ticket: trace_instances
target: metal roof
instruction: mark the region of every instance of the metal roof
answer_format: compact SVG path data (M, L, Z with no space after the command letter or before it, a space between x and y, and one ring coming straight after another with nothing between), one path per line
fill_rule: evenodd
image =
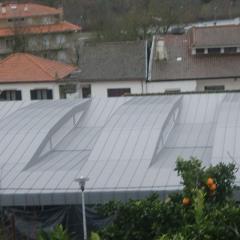
M201 94L165 96L132 97L79 100L71 100L42 101L29 103L19 102L12 102L0 103L0 200L1 206L77 204L81 202L78 184L73 180L81 176L85 176L90 178L86 185L86 204L105 202L112 199L125 200L132 198L141 198L154 191L162 194L181 189L180 179L174 170L176 158L180 156L187 158L194 156L200 158L206 164L216 164L220 162L240 161L240 151L237 145L240 141L240 93L222 93L220 94Z

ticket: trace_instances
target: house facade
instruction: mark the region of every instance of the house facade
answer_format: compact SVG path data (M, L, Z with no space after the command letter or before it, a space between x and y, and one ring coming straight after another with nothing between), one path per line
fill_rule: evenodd
M230 25L226 26L200 27L190 29L186 34L178 35L154 36L149 64L149 70L147 88L147 93L162 92L208 91L229 90L240 90L240 71L239 67L240 61L240 25Z
M69 79L76 82L78 91L77 92L76 98L81 97L117 97L125 94L144 93L145 91L145 84L147 77L147 45L145 41L136 41L132 42L120 42L98 43L89 43L82 47L79 62L79 69L71 75Z
M17 53L11 55L4 59L0 61L0 101L18 101L22 100L26 101L33 100L58 99L62 98L66 98L66 95L72 91L75 91L75 89L72 90L72 85L63 80L74 71L76 70L76 67L69 65L64 64L59 62L38 57L33 55L22 53Z
M22 4L20 3L14 3L10 4L0 4L0 58L4 57L8 54L16 51L29 52L42 56L67 62L74 62L75 58L75 53L74 44L79 35L80 27L63 20L63 9L58 9L42 5L31 3Z

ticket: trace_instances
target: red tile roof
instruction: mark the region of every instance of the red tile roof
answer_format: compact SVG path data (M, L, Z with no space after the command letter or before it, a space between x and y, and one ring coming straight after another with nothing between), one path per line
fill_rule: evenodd
M67 32L80 31L81 29L82 28L78 26L70 23L68 22L59 22L61 23L45 25L36 26L32 26L20 27L16 29L10 27L6 28L0 28L0 37L7 37L15 35L16 33L17 32L25 34L39 34L48 33Z
M15 4L2 4L2 5L0 9L0 19L16 18L23 17L32 17L36 16L53 15L62 14L63 10L62 9L58 9L43 5L36 4L32 3L22 4L13 3Z
M55 61L42 58L28 54L24 53L16 53L11 55L0 61L0 83L8 83L31 82L53 82L64 78L77 69L75 66L68 65Z
M161 81L176 80L185 80L208 79L228 78L239 77L240 75L240 54L214 55L191 55L190 40L188 33L181 35L168 35L164 36L165 43L167 54L167 60L155 60L156 50L156 43L155 45L155 49L153 49L153 55L151 58L152 63L150 67L150 72L151 80ZM156 41L157 41L159 37L156 37Z
M240 45L240 25L228 25L226 26L221 26L205 27L201 27L193 28L191 31L192 37L191 35L192 41L192 46L195 47L209 47L238 46Z

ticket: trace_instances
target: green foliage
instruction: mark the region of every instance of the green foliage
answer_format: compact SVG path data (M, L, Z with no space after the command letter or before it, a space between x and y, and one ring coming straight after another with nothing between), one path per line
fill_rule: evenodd
M164 202L160 201L157 194L154 194L149 197L143 200L131 200L125 204L119 202L114 205L111 201L110 206L106 205L98 209L103 215L108 216L107 209L109 209L110 215L114 214L116 216L113 223L109 226L101 231L100 230L100 235L103 236L103 239L129 239L134 240L149 239L153 239L157 233L165 232L164 233L175 231L181 224L181 218L177 217L181 215L181 206L180 201L179 196L175 195L175 199L179 199L179 200L175 201L171 200ZM173 225L168 225L170 221Z
M192 158L188 161L179 158L176 163L176 170L182 181L184 187L181 193L171 195L167 200L161 201L156 193L144 200L131 200L126 203L116 202L111 202L98 208L99 212L105 216L114 216L113 223L100 231L99 233L103 240L112 240L116 239L129 240L142 240L146 239L153 240L198 240L217 239L221 240L226 239L240 239L240 209L237 203L233 201L232 196L234 188L235 174L237 170L234 164L220 164L207 168L203 167L200 160ZM216 185L216 189L212 189L207 182L210 177ZM184 204L183 198L188 198L190 201Z
M203 188L207 194L206 198L211 202L217 203L224 202L231 197L234 189L235 174L237 170L236 166L234 164L230 163L227 165L223 163L219 163L219 164L215 166L211 166L206 169L202 165L201 161L197 159L192 158L188 161L180 158L178 158L176 164L176 169L178 175L182 177L182 183L184 187L183 191L186 196L191 197L193 194L195 189ZM212 193L206 183L209 176L213 179L217 186L216 192Z
M97 233L93 232L91 232L90 240L101 240L99 235Z
M196 224L199 225L203 223L204 219L204 206L206 193L204 193L204 191L200 189L196 189L195 192L195 196L193 200L194 213L195 219Z
M181 233L176 233L178 234L171 235L165 234L158 238L155 239L157 240L185 240L185 239Z
M37 238L37 240L70 240L70 238L66 230L64 230L62 225L56 225L54 229L52 231L48 232L46 232L42 230L38 233Z

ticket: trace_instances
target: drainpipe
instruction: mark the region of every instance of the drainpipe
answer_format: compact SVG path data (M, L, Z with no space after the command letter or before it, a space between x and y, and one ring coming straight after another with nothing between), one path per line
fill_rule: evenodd
M145 93L147 93L147 88L148 72L148 42L146 39L145 44L145 80L144 78L145 86ZM144 93L143 80L142 82L142 93Z
M153 61L153 58L155 46L155 42L156 36L153 36L152 44L151 46L151 50L148 63L149 63L148 66L146 73L146 93L148 93L148 90L147 85L150 80L151 82L151 73Z

